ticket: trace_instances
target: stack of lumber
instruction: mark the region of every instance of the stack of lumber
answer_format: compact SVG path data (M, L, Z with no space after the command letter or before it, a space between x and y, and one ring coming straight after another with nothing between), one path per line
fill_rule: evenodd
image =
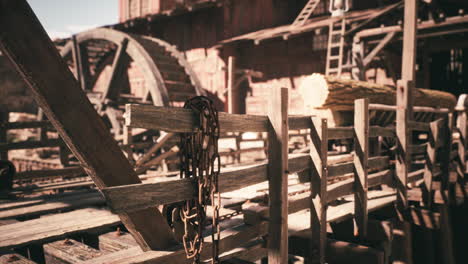
M377 104L396 105L396 87L360 81L346 79L342 79L330 76L325 76L321 74L313 74L304 79L300 85L299 90L304 99L305 112L320 115L328 118L333 121L335 126L348 125L352 122L352 117L348 112L352 112L354 107L354 100L362 98L369 98L371 104ZM414 106L423 106L454 109L456 103L456 97L450 93L434 90L416 88L413 93Z

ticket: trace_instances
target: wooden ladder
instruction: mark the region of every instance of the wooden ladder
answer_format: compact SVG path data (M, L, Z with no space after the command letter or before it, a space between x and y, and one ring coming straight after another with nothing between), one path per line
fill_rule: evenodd
M326 71L326 75L334 75L338 76L342 74L341 73L343 68L344 46L344 34L346 30L346 21L345 17L342 17L337 20L330 22L329 28L329 32L327 52Z
M309 0L298 16L295 20L292 25L293 27L297 26L301 26L305 24L305 23L316 8L320 1L321 0Z

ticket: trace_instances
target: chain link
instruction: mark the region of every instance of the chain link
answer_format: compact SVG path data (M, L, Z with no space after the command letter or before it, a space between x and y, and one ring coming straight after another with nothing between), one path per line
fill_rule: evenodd
M203 96L197 96L186 101L184 108L193 110L198 118L199 126L194 133L181 133L180 138L180 172L181 178L193 178L197 183L197 198L183 203L179 211L181 219L184 225L183 243L187 258L193 259L193 263L200 263L200 255L203 248L203 230L206 223L206 214L209 203L213 209L212 232L212 259L211 263L219 263L219 243L220 239L219 212L221 201L218 189L218 178L220 171L220 157L218 151L218 141L220 133L218 114L211 100Z

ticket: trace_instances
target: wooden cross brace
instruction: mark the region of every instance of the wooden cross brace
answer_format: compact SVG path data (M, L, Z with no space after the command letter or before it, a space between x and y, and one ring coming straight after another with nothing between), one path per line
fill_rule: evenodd
M62 59L32 10L25 0L0 0L0 49L13 64L31 89L36 102L43 110L60 135L99 188L141 183L137 175L86 96L66 64ZM122 221L132 234L143 250L167 248L175 244L172 232L161 213L155 208L148 208L133 212L119 214Z

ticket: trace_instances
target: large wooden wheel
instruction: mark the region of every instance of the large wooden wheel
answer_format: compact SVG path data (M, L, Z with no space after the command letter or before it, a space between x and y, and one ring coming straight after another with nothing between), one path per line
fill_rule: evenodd
M161 40L149 37L129 34L106 28L98 28L75 35L61 50L61 54L75 74L82 88L87 92L88 96L100 114L108 123L115 135L119 135L122 131L122 122L120 122L124 104L131 103L153 104L159 106L177 105L189 98L196 95L203 95L204 91L195 75L181 53L173 46Z

